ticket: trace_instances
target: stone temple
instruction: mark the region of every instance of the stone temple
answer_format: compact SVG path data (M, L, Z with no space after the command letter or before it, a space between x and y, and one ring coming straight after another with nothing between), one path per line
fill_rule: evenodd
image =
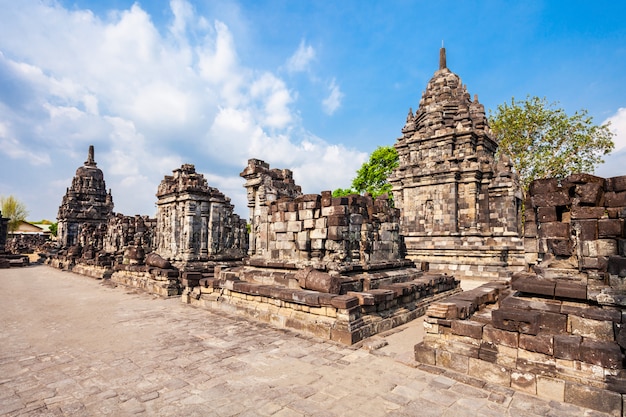
M497 161L495 156L498 146L489 128L483 105L479 103L477 96L472 100L460 77L447 69L445 49L441 48L439 69L428 83L415 114L410 109L401 135L394 144L399 156L399 166L390 178L395 204L402 211L401 226L408 257L416 261L428 263L431 270L452 274L460 278L500 279L508 277L512 272L524 269L523 243L520 238L521 194L516 176L512 171L510 162L505 159Z
M107 191L102 170L98 168L94 158L94 147L90 145L87 159L82 166L77 169L71 185L67 190L58 212L58 239L60 246L67 248L77 245L79 241L80 228L85 225L98 225L106 223L113 210L113 202L111 191Z

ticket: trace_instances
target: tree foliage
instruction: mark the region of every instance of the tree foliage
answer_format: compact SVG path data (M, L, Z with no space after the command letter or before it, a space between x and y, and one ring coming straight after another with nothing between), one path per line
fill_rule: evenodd
M396 149L392 146L379 146L370 156L369 160L364 163L357 171L356 176L352 181L351 188L345 189L339 188L333 191L333 196L343 196L353 194L359 194L368 193L375 197L379 196L386 193L391 197L391 185L387 180L395 168L398 167L399 161L398 155Z
M49 230L52 236L57 236L58 228L58 222L57 222L50 224Z
M0 197L0 210L3 218L9 218L8 227L8 232L12 233L18 228L21 221L25 221L27 216L28 216L28 212L25 205L14 197L11 195L7 197Z
M613 134L609 129L609 124L595 125L591 116L583 109L569 117L563 109L557 107L559 103L548 103L545 98L532 97L528 96L525 100L516 101L513 97L510 102L499 105L495 114L490 114L490 125L499 143L499 152L508 155L511 159L525 191L532 180L542 178L563 178L573 173L593 173L596 166L603 162L602 156L610 153L614 149Z

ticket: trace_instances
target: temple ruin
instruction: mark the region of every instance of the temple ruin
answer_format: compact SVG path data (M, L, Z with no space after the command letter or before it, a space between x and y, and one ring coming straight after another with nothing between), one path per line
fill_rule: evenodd
M186 279L183 300L194 305L241 314L282 327L292 328L327 339L350 344L405 323L423 314L430 302L460 291L459 282L451 276L423 272L404 256L402 238L399 232L399 210L391 207L385 197L374 199L370 196L331 197L331 191L303 195L295 183L289 170L272 169L263 161L251 159L241 175L245 180L251 217L250 256L241 267L216 269L214 277Z
M534 180L525 201L525 224L521 225L521 195L518 180L509 160L495 157L498 145L490 132L483 105L471 98L459 77L447 68L445 50L441 48L439 69L428 84L415 114L411 109L396 145L400 164L390 178L395 207L386 198L356 195L334 198L329 191L303 195L290 170L272 168L264 161L251 158L240 175L246 182L250 225L236 215L229 198L211 186L192 164L184 164L157 186L157 217L115 215L110 191L106 192L102 171L96 167L91 146L86 163L78 169L59 209L59 251L50 255L48 264L165 296L180 296L184 303L240 315L350 345L425 314L426 337L414 347L415 358L422 366L442 368L471 385L498 384L545 398L567 402L615 415L622 415L626 390L625 350L626 346L626 176L606 179L581 173L562 179ZM460 291L459 278L477 278L488 283L469 291ZM6 219L0 218L0 253L6 237Z
M531 183L526 204L524 239L530 271L513 274L511 284L490 284L431 305L426 314L426 335L423 342L415 346L416 361L450 369L476 379L509 387L549 399L568 402L615 415L621 415L626 383L625 359L626 337L624 310L626 303L626 176L605 179L585 174L574 174L561 181L554 179L537 180Z
M90 145L87 159L82 167L78 168L70 186L63 198L57 217L58 221L57 238L61 247L68 248L79 244L79 235L81 227L85 225L97 226L106 223L113 210L113 203L111 191L107 191L102 170L98 168L94 158L94 147Z
M216 188L210 187L202 174L196 173L194 165L186 164L173 171L174 176L166 176L159 186L157 193L157 223L155 251L161 256L169 260L181 269L191 270L194 263L199 271L207 268L205 262L220 260L240 260L247 254L247 245L246 222L233 212L234 208L229 199Z
M390 178L395 204L402 211L401 232L404 237L408 257L418 262L428 262L431 270L454 275L459 278L501 279L525 268L523 243L520 237L521 195L517 178L506 158L496 160L495 155L498 146L490 131L484 108L476 96L472 101L460 77L447 69L445 49L441 48L439 69L428 83L415 114L410 109L401 135L394 144L399 156L399 165Z

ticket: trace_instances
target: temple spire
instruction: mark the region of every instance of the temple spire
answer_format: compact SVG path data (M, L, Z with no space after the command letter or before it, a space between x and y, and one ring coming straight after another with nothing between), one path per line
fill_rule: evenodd
M97 165L94 159L94 146L90 144L88 154L88 158L85 162L84 164L87 166L95 166Z
M439 70L445 69L447 68L446 57L446 51L444 46L443 48L443 40L442 42L442 46L440 50L439 63Z

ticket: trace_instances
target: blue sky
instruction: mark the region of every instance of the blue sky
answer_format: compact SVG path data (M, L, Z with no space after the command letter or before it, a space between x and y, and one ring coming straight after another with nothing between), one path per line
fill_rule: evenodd
M608 177L626 174L626 23L626 3L611 1L297 1L189 1L70 1L0 0L0 195L14 195L28 206L31 220L56 218L58 206L77 168L84 163L89 144L95 145L96 159L113 194L116 212L155 215L156 187L163 177L183 163L192 163L215 186L232 199L238 213L248 217L243 182L239 175L249 158L260 158L277 168L290 168L306 194L347 186L358 167L378 145L392 145L400 133L409 107L416 109L425 86L438 66L438 50L445 41L448 65L489 110L513 98L534 95L557 101L569 114L585 107L598 124L611 119L617 149L595 173Z

